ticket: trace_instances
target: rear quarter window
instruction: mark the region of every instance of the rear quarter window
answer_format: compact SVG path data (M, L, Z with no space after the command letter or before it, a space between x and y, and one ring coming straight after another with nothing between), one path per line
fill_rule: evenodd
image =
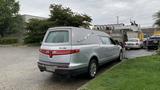
M102 36L101 38L100 36L102 44L107 45L111 45L111 41L110 38Z
M67 31L50 31L47 36L46 41L45 39L45 43L65 43L69 42L69 32Z

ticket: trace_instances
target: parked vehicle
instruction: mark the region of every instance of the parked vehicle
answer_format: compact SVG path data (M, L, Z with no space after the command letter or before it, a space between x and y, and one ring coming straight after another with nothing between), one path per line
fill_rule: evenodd
M38 64L40 71L54 72L55 73L62 74L66 74L73 75L83 73L87 73L89 77L94 78L97 72L99 66L114 59L121 60L123 55L121 46L117 45L116 44L109 35L103 32L91 30L83 29L84 28L68 27L56 27L54 28L50 28L47 32L40 48L40 52Z
M141 40L137 38L129 38L127 42L125 42L125 48L128 49L136 49L144 47L143 46L143 42L139 41Z
M155 35L150 37L146 40L146 45L147 49L158 49L158 47L160 44L160 36L159 35Z

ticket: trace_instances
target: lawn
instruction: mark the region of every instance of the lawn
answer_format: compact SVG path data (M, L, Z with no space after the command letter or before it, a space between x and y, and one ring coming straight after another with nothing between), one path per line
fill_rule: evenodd
M104 72L102 75L100 75L96 78L88 83L82 90L160 90L160 56L154 55L152 56L142 57L131 59L125 60L125 61L121 63L109 70Z

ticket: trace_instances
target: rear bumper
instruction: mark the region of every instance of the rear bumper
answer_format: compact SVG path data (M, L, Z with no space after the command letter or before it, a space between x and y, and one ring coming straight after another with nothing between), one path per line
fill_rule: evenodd
M38 61L40 62L37 62L38 67L41 72L46 71L46 72L50 72L63 75L70 74L71 75L75 75L87 72L88 68L86 67L73 69L68 67L69 66L59 65L54 63L50 63L49 61L49 63ZM46 66L56 67L54 66L58 67L54 70L56 71L48 71L46 68Z
M126 48L141 48L141 46L139 45L125 45Z
M158 46L156 45L150 45L145 47L149 48L147 49L158 49Z

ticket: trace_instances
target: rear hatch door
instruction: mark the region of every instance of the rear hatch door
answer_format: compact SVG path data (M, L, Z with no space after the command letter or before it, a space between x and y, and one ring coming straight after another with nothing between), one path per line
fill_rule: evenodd
M71 43L71 36L72 32L71 29L52 29L54 30L49 30L46 34L44 38L43 42L40 48L40 55L39 60L42 61L46 62L59 63L68 63L70 62L71 54L70 56L72 48Z

